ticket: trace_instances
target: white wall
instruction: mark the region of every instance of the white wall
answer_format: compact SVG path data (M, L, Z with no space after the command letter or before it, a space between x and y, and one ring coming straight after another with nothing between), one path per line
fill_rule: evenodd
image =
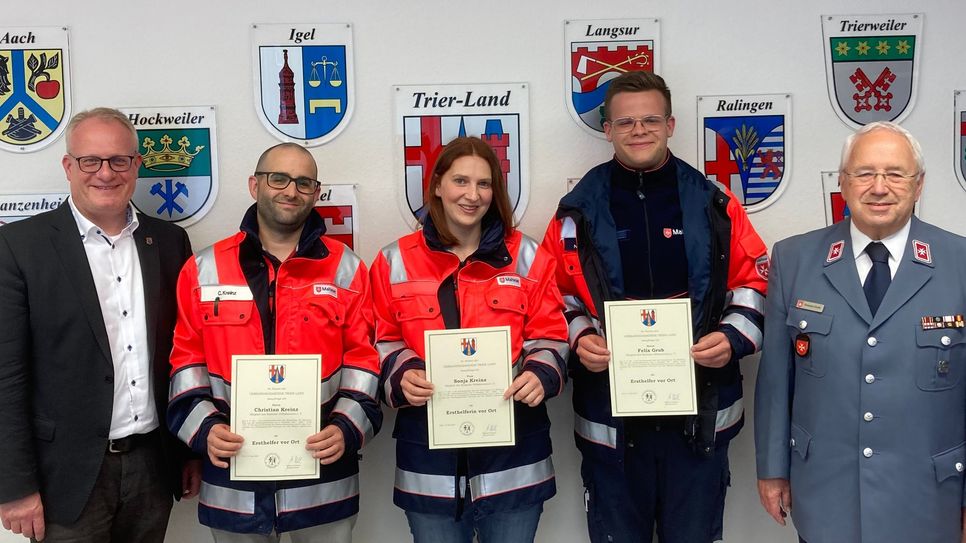
M929 171L920 214L924 219L966 235L962 217L966 196L952 174L952 90L966 88L962 59L966 46L966 4L959 0L900 1L819 0L804 2L614 0L594 3L563 0L448 2L439 0L234 2L172 0L156 3L105 0L94 2L5 0L2 25L66 25L70 27L74 111L99 106L217 105L221 192L209 216L187 229L197 249L233 232L250 200L244 184L260 151L276 142L260 125L253 110L249 24L256 22L351 22L354 26L357 110L347 129L331 143L313 150L325 181L359 183L361 256L369 262L379 248L407 231L397 203L397 183L393 168L391 84L525 81L530 84L531 132L531 198L520 228L539 238L569 177L577 177L612 154L608 143L585 134L567 114L564 87L563 21L567 19L659 17L662 25L662 72L672 89L678 126L670 146L678 156L693 162L696 156L695 95L788 92L793 93L793 174L781 200L750 217L768 245L790 235L825 225L819 171L837 169L839 146L849 130L834 114L827 96L819 14L925 12L918 103L904 123L922 142ZM537 538L540 542L586 540L577 454L573 444L569 394L551 403L559 493L547 506ZM388 413L384 431L366 451L362 469L362 512L355 533L357 541L406 541L409 536L404 516L391 502L393 464L392 413ZM753 542L797 541L791 528L781 529L763 513L756 494L751 424L731 445L732 481L725 518L726 541ZM65 150L61 140L45 150L21 156L0 152L0 193L67 190L59 160ZM208 533L197 524L194 502L176 505L167 541L207 541ZM749 416L757 360L744 361ZM0 529L0 543L23 540Z

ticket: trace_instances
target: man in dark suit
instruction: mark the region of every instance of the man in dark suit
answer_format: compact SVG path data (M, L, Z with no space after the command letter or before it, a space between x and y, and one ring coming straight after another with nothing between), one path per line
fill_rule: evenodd
M778 242L772 253L765 317L765 333L756 391L755 428L760 499L768 513L782 525L789 508L801 538L809 543L954 543L962 539L966 439L966 239L914 218L913 207L923 188L925 168L919 144L906 130L892 123L872 123L850 136L843 151L839 181L851 214L850 220Z
M165 429L170 354L176 313L174 290L179 270L192 251L185 231L174 225L136 213L131 203L140 164L136 131L124 114L113 109L99 108L77 114L66 128L67 154L61 159L70 188L70 198L58 209L0 228L0 426L0 518L5 528L38 540L83 542L163 542L173 497L194 496L201 481L197 461L185 461L189 453Z

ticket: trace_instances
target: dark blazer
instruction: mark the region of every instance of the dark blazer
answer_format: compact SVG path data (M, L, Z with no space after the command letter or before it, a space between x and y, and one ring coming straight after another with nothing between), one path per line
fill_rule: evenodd
M107 449L113 402L113 364L107 335L89 264L70 207L66 202L57 209L0 228L0 426L0 504L40 491L48 523L69 524L78 518L92 490ZM188 452L165 430L170 355L176 314L175 284L181 267L191 253L189 238L181 227L138 214L139 225L134 234L141 268L146 308L146 324L156 408L164 436L164 476L174 497L181 496L180 469Z
M848 221L779 242L772 253L766 309L765 335L757 382L755 410L758 477L790 479L793 519L800 536L809 543L874 542L950 543L960 541L966 451L966 327L924 325L923 318L966 315L966 239L913 218L905 251L876 315L872 316L857 273Z

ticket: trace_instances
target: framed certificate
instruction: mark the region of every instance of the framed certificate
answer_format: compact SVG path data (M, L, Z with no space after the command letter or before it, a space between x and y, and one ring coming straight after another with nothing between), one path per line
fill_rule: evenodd
M613 416L683 415L696 414L697 408L694 364L690 351L693 341L690 298L679 299L612 301L604 303L607 346L611 354L609 365L610 395Z
M513 379L510 327L497 327L425 331L426 374L428 380L434 384L434 392L427 405L429 449L437 449L498 446L511 446L515 444L515 423L512 399L503 400L503 396Z
M305 447L307 438L321 430L321 354L310 355L236 355L232 357L231 404L230 424L232 432L243 436L245 440L239 453L230 459L230 479L245 481L272 481L319 478L320 464Z

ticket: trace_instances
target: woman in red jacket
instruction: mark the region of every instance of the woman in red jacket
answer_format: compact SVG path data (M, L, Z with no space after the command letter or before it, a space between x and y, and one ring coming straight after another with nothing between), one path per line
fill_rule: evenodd
M470 543L476 533L481 543L532 543L544 502L555 494L548 416L543 402L562 391L568 354L567 331L561 298L555 283L552 257L514 227L504 174L492 149L479 138L463 137L451 141L439 156L426 191L421 229L385 247L373 263L371 273L376 320L377 347L381 363L381 395L385 404L398 409L395 430L397 460L394 503L405 510L416 543ZM513 399L516 425L515 446L429 450L426 405L434 390L425 373L424 330L509 326L515 377L504 396Z

